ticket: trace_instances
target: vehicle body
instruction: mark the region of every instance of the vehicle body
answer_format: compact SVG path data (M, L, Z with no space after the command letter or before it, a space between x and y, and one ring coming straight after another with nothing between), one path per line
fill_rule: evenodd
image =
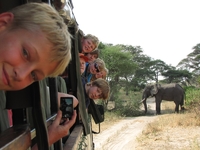
M13 127L11 127L6 130L0 136L0 149L31 149L31 145L37 143L39 149L43 150L45 149L49 149L48 145L47 132L46 128L51 122L55 117L58 109L57 100L57 91L58 91L56 79L52 78L48 78L49 84L50 98L51 108L51 116L45 119L43 117L43 112L41 104L41 86L39 82L35 82L28 87L22 90L18 91L7 92L7 102L8 100L7 108L12 109L13 111ZM73 36L71 53L72 55L72 59L69 65L66 69L70 80L69 86L71 90L69 92L75 96L79 101L79 105L75 108L77 111L77 116L81 116L81 122L79 117L77 117L76 122L70 130L70 134L65 143L63 147L62 143L62 139L54 144L53 146L55 150L70 149L78 149L83 142L87 145L86 149L90 150L94 149L92 128L91 123L92 116L97 118L101 115L90 114L86 110L82 83L80 77L79 54L78 56L79 51L80 35L82 33L79 28L77 22L73 13L73 5L71 0L6 0L2 0L0 3L0 13L17 6L25 3L32 2L46 2L58 11L60 15L64 18L66 24L68 25L69 31ZM33 115L33 120L34 128L31 128L29 124L31 124L28 117L30 114ZM96 105L93 112L96 111L97 109ZM28 109L30 107L32 108L30 113ZM84 142L82 136L86 137ZM102 118L99 122L95 122L97 123L102 122ZM20 103L16 104L16 101Z

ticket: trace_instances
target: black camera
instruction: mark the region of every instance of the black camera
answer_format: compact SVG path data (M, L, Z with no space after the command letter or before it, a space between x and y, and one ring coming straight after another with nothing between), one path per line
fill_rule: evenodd
M71 118L73 114L73 109L74 111L73 106L73 98L71 97L61 97L60 100L60 109L62 112L62 116L63 118L67 118L71 119Z

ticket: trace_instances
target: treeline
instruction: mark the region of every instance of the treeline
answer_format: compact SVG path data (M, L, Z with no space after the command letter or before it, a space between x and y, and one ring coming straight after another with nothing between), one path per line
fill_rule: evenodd
M107 80L109 80L111 89L111 95L110 100L112 101L118 97L118 92L122 87L125 89L127 96L130 91L139 91L144 88L146 84L151 82L158 83L178 83L184 86L199 86L200 82L200 78L199 76L200 72L199 68L200 56L200 43L193 47L193 51L187 57L180 61L178 65L175 67L167 64L163 61L159 59L155 59L148 56L144 54L142 49L140 46L122 45L116 45L110 44L100 43L99 48L101 52L100 56L105 62L109 71L107 76ZM162 76L162 80L157 79Z

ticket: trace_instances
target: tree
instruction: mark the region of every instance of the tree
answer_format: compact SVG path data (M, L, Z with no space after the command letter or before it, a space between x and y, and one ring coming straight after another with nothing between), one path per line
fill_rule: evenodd
M191 77L190 82L192 82L192 84L197 85L199 79L200 73L200 43L198 44L197 45L193 47L193 51L187 55L187 58L182 59L177 66L178 67L182 69L183 71L184 69L189 71L192 72L192 79Z
M182 67L180 68L190 70L194 73L198 75L200 75L200 44L197 44L197 45L193 47L193 52L192 52L187 55L187 58L185 58L178 63L177 67Z
M160 75L161 77L162 73L164 73L167 69L168 71L169 67L166 63L161 60L157 59L158 60L154 60L149 63L149 71L151 76L152 74L152 80L154 80L157 84L159 80L158 79Z
M138 67L137 68L134 74L131 75L133 76L129 76L129 81L130 81L128 86L129 88L129 90L138 91L144 88L145 85L151 77L149 73L149 62L153 59L148 56L144 54L142 48L139 46L124 45L120 45L126 53L126 51L127 51L131 53L132 57L132 61L137 64Z
M129 76L130 78L134 73L137 68L137 64L132 61L132 55L128 52L123 51L122 47L118 45L114 46L110 45L105 45L105 48L103 49L101 53L101 57L105 62L106 66L108 69L109 70L108 79L110 83L111 91L111 95L110 100L113 100L117 98L117 94L119 90L122 86L127 87L126 82L128 85L129 80ZM121 82L122 81L124 82Z
M192 73L191 73L187 70L181 70L171 69L166 72L162 73L162 74L166 79L164 80L168 83L173 83L171 82L178 83L184 83L185 85L190 84L190 80L192 77Z

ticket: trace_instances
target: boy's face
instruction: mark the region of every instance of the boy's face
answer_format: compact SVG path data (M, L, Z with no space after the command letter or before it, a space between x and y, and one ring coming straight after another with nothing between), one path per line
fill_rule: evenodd
M98 63L90 63L92 64L88 64L90 65L89 70L91 74L98 74L96 73L100 72L99 65Z
M95 77L98 78L102 78L102 79L106 76L106 72L103 70L95 74Z
M80 58L80 71L82 75L83 73L84 72L86 67L85 62L86 61L82 58Z
M102 93L101 89L96 86L91 86L88 91L88 94L89 98L93 99L93 100L97 99L101 99L102 97Z
M89 53L85 56L87 56L89 60L87 61L90 63L91 63L95 60L97 59L97 54L91 54Z
M94 50L95 48L95 46L91 39L84 39L83 37L82 44L82 52L84 53L88 53Z
M23 29L17 30L9 31L5 28L1 28L3 26L0 26L0 86L0 90L17 90L22 89L29 85L35 81L43 79L53 72L57 65L57 62L50 62L49 58L50 56L51 44L45 36L45 34L40 31L32 32L25 30L21 30Z

